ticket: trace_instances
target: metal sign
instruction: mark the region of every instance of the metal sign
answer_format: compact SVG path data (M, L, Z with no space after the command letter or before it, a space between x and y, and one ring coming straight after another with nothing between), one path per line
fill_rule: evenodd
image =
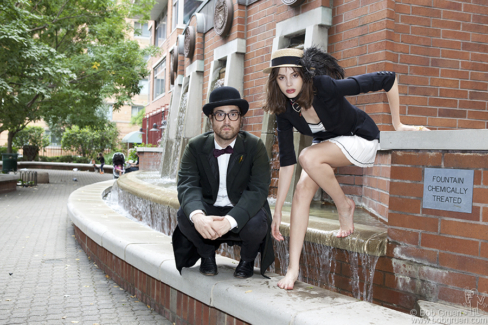
M472 212L473 191L474 179L474 170L453 169L431 168L425 168L424 177L423 208L468 213Z

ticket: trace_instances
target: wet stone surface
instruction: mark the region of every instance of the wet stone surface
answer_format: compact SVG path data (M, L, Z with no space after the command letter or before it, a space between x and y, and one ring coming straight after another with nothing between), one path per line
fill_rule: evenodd
M111 179L112 175L108 174L102 175L90 172L57 171L49 170L50 183L26 188L18 187L16 192L0 195L0 324L149 324L160 324L167 325L171 323L123 290L103 273L93 262L89 260L75 239L73 227L67 215L67 201L71 192L86 185Z

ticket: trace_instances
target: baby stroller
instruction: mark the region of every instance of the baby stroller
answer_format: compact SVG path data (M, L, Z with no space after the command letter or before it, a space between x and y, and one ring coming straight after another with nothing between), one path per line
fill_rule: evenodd
M113 175L114 179L118 179L120 175L119 174L118 170L121 170L121 174L124 174L125 172L125 167L124 169L125 163L125 157L123 153L117 152L116 154L115 152L112 158L113 170Z

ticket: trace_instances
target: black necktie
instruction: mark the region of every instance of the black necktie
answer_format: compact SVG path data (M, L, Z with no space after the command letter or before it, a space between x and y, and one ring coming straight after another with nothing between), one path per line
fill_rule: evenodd
M220 155L225 154L232 154L233 152L233 148L230 146L228 146L224 149L214 149L213 152L214 157L218 158Z

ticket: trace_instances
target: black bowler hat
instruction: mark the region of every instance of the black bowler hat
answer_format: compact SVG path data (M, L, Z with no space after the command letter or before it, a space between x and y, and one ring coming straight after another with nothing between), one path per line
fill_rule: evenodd
M232 87L227 86L223 86L215 89L211 92L209 102L203 106L203 110L204 114L208 116L212 114L214 108L222 106L234 105L239 107L241 116L243 116L247 113L249 106L248 102L240 97L239 91Z

